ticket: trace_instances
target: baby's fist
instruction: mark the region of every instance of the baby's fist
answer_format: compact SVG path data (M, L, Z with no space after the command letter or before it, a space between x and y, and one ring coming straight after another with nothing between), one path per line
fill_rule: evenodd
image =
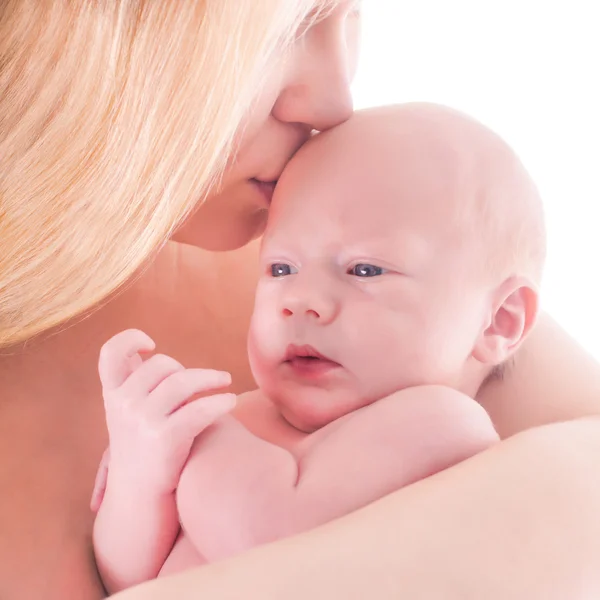
M216 420L231 410L235 404L235 395L228 393L194 399L198 394L226 387L232 382L228 373L213 370L187 369L171 357L156 354L144 362L140 353L152 351L156 345L147 335L137 330L127 330L115 336L104 345L100 353L99 372L102 384L110 448L109 482L114 478L136 484L153 493L171 493L176 488L181 471L187 459L195 437Z

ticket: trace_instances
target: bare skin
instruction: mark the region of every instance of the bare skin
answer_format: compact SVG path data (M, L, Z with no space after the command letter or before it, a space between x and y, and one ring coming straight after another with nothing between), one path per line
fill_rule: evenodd
M112 335L129 326L146 330L166 352L186 364L210 364L234 374L234 392L255 388L246 359L245 340L256 277L253 246L234 255L208 254L198 247L223 250L239 248L258 236L264 227L272 182L277 180L289 159L314 130L324 131L345 121L353 113L350 85L357 63L359 14L357 2L342 0L331 13L308 29L289 52L278 54L240 131L235 159L230 161L220 185L175 234L178 241L190 246L171 245L164 249L140 279L88 319L71 325L62 331L8 350L0 358L0 408L2 464L0 471L1 499L0 598L78 598L93 600L104 596L91 556L91 514L89 510L89 494L101 449L106 446L100 390L97 381L98 348Z
M507 362L526 338L537 314L536 274L541 271L545 247L540 196L517 157L500 138L472 119L439 105L407 104L358 112L349 121L309 141L290 162L277 187L260 253L261 272L249 337L249 357L259 389L238 399L263 413L271 402L282 412L280 420L265 420L262 437L248 430L242 415L225 416L234 399L217 392L230 381L226 373L186 368L164 354L139 330L127 330L112 338L102 349L99 363L110 443L108 482L94 529L94 548L99 569L108 591L117 591L177 570L178 563L193 564L179 548L178 532L192 541L199 564L221 560L261 544L307 530L352 511L483 450L499 439L484 411L472 400L493 367ZM157 349L158 354L144 362L139 352ZM309 435L296 444L300 430Z
M406 104L358 112L349 121L312 139L289 164L277 187L260 253L260 276L249 338L249 357L259 389L238 398L238 409L251 401L254 412L266 413L271 403L281 411L280 419L266 418L258 435L243 420L252 410L226 417L235 399L218 392L230 384L229 375L209 369L188 369L162 353L142 331L129 329L110 339L100 352L99 373L103 386L110 445L107 485L94 528L95 556L108 591L117 591L177 570L178 563L193 564L180 550L179 527L195 546L199 564L220 560L261 544L316 527L470 457L499 440L487 415L473 398L492 369L514 354L527 336L537 313L536 275L541 269L545 249L540 197L517 157L495 134L463 114L432 104ZM142 354L154 350L159 353L143 362Z
M118 595L119 600L161 600L165 598L226 600L245 596L250 589L252 598L300 600L332 598L395 600L399 598L462 600L469 598L535 600L591 599L599 596L597 558L600 554L598 506L600 485L596 476L600 448L597 418L540 428L514 437L442 473L422 481L350 515L295 538L253 550L237 558L145 584Z
M107 443L97 371L97 352L106 337L131 325L147 331L164 350L189 365L210 365L232 372L235 392L253 388L244 340L254 294L256 246L250 246L233 254L207 254L198 249L170 244L139 282L90 318L42 342L32 342L28 348L0 359L0 378L3 400L0 410L3 467L0 473L2 489L11 491L0 495L3 534L0 538L0 598L44 597L50 600L76 596L88 600L104 597L93 563L91 540L93 516L89 510L89 496L99 459ZM600 413L600 368L549 317L543 317L517 358L516 367L504 381L483 391L480 400L489 410L503 438L538 424ZM276 569L278 552L266 549L240 570L239 586L266 555ZM208 588L226 591L227 572L210 571L202 581ZM456 490L468 475L475 476L488 465L483 457L477 467L466 466L457 473ZM215 319L198 319L198 298L201 290L207 314L213 314ZM276 583L270 584L265 571L258 569L254 575L267 591ZM412 506L422 498L421 487L407 496L406 506ZM506 456L520 459L517 442L513 442ZM530 479L520 493L536 493L535 482ZM230 294L232 280L236 279L236 295ZM489 461L492 465L499 461L499 452ZM328 583L332 586L336 578L332 573ZM367 532L358 526L355 535ZM301 558L303 546L298 546L298 554Z
M94 599L103 597L103 591L95 572L91 548L92 515L89 509L89 496L99 458L107 442L97 370L98 350L107 337L132 323L150 332L161 346L186 364L213 364L234 374L234 390L240 392L254 387L246 357L245 334L250 317L256 269L252 266L257 247L251 246L234 254L209 254L192 247L173 244L167 247L141 279L126 292L88 319L42 341L32 341L27 347L0 358L0 415L2 468L0 472L0 507L2 535L0 539L0 597L8 599L29 597Z
M489 582L512 582L512 595L495 595L499 598L532 598L535 589L541 599L573 597L553 583L570 584L574 565L600 555L600 547L586 541L600 539L597 515L600 493L594 486L600 443L600 424L594 421L556 427L551 434L521 436L423 485L415 485L358 514L313 533L247 555L227 565L187 574L173 582L167 579L123 596L132 599L197 598L203 591L213 599L239 597L252 585L261 598L280 598L284 584L288 600L340 597L367 598L366 585L377 598L397 598L401 590L410 597L435 597L435 585L446 583L446 598L465 598L455 580L459 573L472 596L490 598ZM100 456L107 442L96 367L98 349L109 336L127 327L138 327L152 336L164 351L189 366L210 364L233 373L235 392L255 388L247 362L244 339L250 315L255 281L255 249L250 247L233 255L209 255L198 249L170 244L137 283L90 318L44 341L35 341L0 358L0 439L2 460L0 506L0 599L32 598L96 600L104 596L92 561L89 495ZM600 368L546 316L517 357L516 367L502 383L483 391L481 397L503 438L538 424L600 413ZM334 115L319 113L319 107L332 105L339 68L320 78L327 84L327 102L317 86L295 86L276 112L277 131L286 132L278 151L284 155L307 137L307 127L279 128L282 121L326 128L347 116L347 104ZM531 549L556 560L513 561L522 551L522 526L531 540ZM281 154L263 170L250 165L242 177L269 177L280 162ZM542 452L554 447L564 448L564 458L550 465ZM474 545L458 551L454 539L472 541ZM510 501L513 512L505 518L498 518ZM312 560L317 547L324 562ZM301 95L304 88L310 90L310 103ZM181 238L194 243L193 230ZM352 547L353 553L339 553L339 547ZM307 565L301 577L297 564ZM566 553L563 544L576 548ZM541 580L550 582L542 591Z

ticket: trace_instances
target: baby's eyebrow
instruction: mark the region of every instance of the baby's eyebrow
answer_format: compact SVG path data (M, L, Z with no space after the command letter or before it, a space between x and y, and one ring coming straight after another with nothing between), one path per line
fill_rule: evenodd
M431 255L433 250L431 241L416 233L406 234L398 232L398 235L381 237L382 236L376 236L363 240L361 244L356 246L356 250L371 253L383 255L391 255L395 257L405 259L409 254L410 258L420 262L426 260Z
M282 261L289 260L302 254L302 248L279 240L264 240L261 244L259 255L259 260L264 262L265 261L280 260Z
M276 250L282 250L286 248L290 248L291 244L289 242L284 243L277 237L273 236L263 237L261 244L260 251L262 255L266 252L272 253Z
M406 233L399 230L396 235L384 235L378 234L362 237L354 242L341 239L337 241L332 241L330 247L322 249L324 254L332 257L345 256L349 259L360 258L374 260L379 260L403 267L409 260L411 269L415 268L431 259L435 252L434 244L424 236L415 232ZM263 238L260 255L262 260L304 257L308 258L315 251L311 243L305 238L296 240L277 234Z

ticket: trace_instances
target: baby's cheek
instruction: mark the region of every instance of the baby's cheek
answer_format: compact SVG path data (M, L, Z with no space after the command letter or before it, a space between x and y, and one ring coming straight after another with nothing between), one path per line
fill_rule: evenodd
M249 353L254 353L267 360L272 360L278 351L278 345L279 329L270 311L255 309L250 324L248 338L248 349Z
M383 361L372 362L372 367L369 372L364 374L360 383L360 390L361 404L368 405L385 397L398 390L402 385L401 376L402 370L396 365L387 364L388 368L383 368L387 365L382 364Z
M257 368L260 368L262 363L264 362L264 350L263 346L264 342L263 336L261 333L261 328L259 323L253 318L250 325L248 337L247 347L250 364L253 371Z
M378 351L372 353L364 358L364 368L361 368L360 377L360 384L363 397L368 399L372 402L388 396L397 391L422 383L424 371L428 369L422 347L407 336L404 338L400 337L393 340L382 337Z
M277 360L278 353L277 330L260 318L260 315L256 315L251 321L248 338L248 354L250 366L253 376L259 387L264 387L268 380L273 377L273 370Z

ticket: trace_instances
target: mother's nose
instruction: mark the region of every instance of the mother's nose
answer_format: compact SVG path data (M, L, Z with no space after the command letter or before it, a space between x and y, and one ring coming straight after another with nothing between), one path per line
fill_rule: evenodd
M273 109L273 115L280 121L304 124L315 130L324 131L342 123L350 117L353 111L353 104L350 86L355 70L355 50L349 47L344 19L329 18L318 24L307 34L307 38L302 45L294 50L291 61L289 77Z

